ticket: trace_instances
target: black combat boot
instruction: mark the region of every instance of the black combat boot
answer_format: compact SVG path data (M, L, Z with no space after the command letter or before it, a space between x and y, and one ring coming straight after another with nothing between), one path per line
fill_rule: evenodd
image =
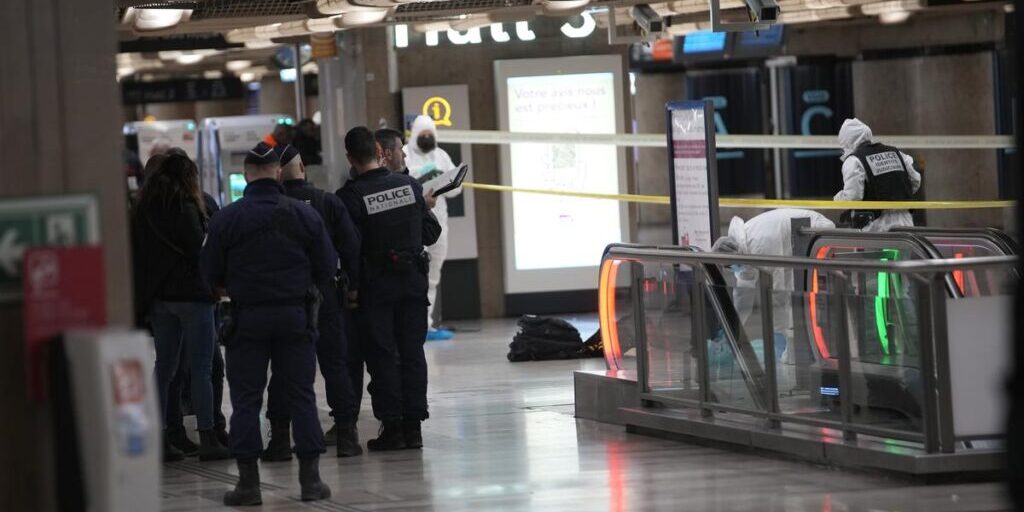
M301 501L313 501L327 499L331 497L331 489L321 480L319 472L319 456L306 459L299 458L299 480L301 488Z
M324 442L325 446L333 446L337 444L337 426L332 426L328 431L324 433Z
M214 431L217 438L220 443L224 446L230 448L230 439L226 427L222 426L215 426Z
M262 504L258 461L254 459L243 460L239 459L237 465L239 472L239 480L234 489L224 494L223 501L224 506L253 506Z
M407 449L419 449L423 447L423 443L421 426L422 422L420 420L412 419L402 419L402 427L405 443Z
M182 461L185 457L183 452L175 447L169 440L165 430L164 435L162 456L165 463L172 462Z
M224 460L230 458L230 454L228 450L219 440L214 429L199 431L201 443L198 452L200 461L205 461Z
M196 455L199 450L199 446L191 441L188 437L184 427L179 426L166 429L166 437L169 443L183 453L187 457Z
M335 438L337 446L336 450L338 457L352 457L361 455L363 450L359 442L358 431L354 422L344 422L336 424L331 430L336 432Z
M370 451L381 451L400 450L405 448L405 441L402 429L402 420L384 420L381 425L378 438L368 441L367 446Z
M290 421L286 420L271 420L270 439L265 449L261 455L261 459L266 462L289 461L292 459L292 454L290 428Z

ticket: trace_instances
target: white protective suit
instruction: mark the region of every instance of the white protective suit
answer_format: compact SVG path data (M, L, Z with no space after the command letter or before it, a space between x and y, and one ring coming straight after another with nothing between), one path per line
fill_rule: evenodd
M406 158L406 164L411 176L417 178L435 169L444 172L450 171L456 167L447 153L439 147L429 152L425 153L419 148L416 142L420 134L426 131L437 133L435 123L430 117L421 115L415 118L411 128L411 132L407 145L403 148ZM439 197L432 211L437 218L442 228L441 236L436 243L426 248L431 257L428 278L429 282L428 299L430 304L428 308L428 326L433 327L432 317L438 284L440 283L442 267L448 253L448 211L446 197L453 197L462 193L461 187Z
M838 135L839 143L844 153L840 158L843 162L842 171L844 188L833 197L835 201L858 201L863 200L866 178L864 166L859 158L849 158L861 145L873 142L873 135L871 129L858 119L847 119L843 124ZM912 217L908 210L884 210L882 215L864 227L862 231L875 232L884 232L893 227L914 225ZM912 188L912 193L916 193L920 187L921 175L914 167L913 158L901 152L902 157L907 169Z
M792 256L792 218L810 218L811 228L835 228L834 223L816 211L797 209L776 209L758 215L745 222L740 217L732 217L727 235L737 242L739 254L745 254L763 256ZM792 295L794 288L793 269L775 267L771 269L773 285L773 314L775 331L783 333L788 339L792 339L793 320L792 311ZM745 324L759 299L757 288L758 268L745 266L736 273L737 284L733 295L736 308L741 320Z

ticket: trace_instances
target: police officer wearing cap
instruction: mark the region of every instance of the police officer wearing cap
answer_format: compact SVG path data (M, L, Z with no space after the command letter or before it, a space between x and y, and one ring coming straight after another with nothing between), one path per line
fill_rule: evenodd
M351 298L357 302L356 322L372 384L370 391L374 415L382 422L379 436L366 444L371 451L393 450L422 447L421 422L427 418L427 366L423 348L426 334L427 284L428 259L423 246L436 243L442 228L424 202L421 185L408 175L394 173L380 164L382 152L371 131L364 127L357 127L346 133L345 146L354 177L338 192L362 235L362 266L358 289Z
M325 436L325 444L337 444L336 452L339 457L357 456L361 454L356 423L359 407L348 372L348 341L345 334L342 306L345 302L348 286L350 279L357 278L360 258L359 237L346 208L339 198L315 187L306 181L305 168L298 150L292 145L274 148L279 153L282 170L282 183L286 195L310 205L321 217L340 260L340 268L334 283L322 291L323 299L318 318L319 338L317 345L317 358L325 384L326 398L336 425ZM272 374L268 390L267 416L271 423L270 440L262 456L263 461L282 461L291 459L290 419L287 400L282 391L280 379Z
M227 375L232 405L230 449L238 464L239 480L234 490L225 493L224 504L228 506L261 504L258 458L262 447L259 418L269 365L280 382L294 426L302 500L327 499L331 493L319 476L319 456L324 450L313 385L316 371L316 317L319 309L320 293L333 279L337 265L337 257L321 218L310 206L286 196L284 187L279 183L281 168L278 156L268 144L260 143L245 157L246 188L242 199L224 208L212 221L201 255L201 269L205 278L212 286L225 289L233 304L233 326L225 331Z

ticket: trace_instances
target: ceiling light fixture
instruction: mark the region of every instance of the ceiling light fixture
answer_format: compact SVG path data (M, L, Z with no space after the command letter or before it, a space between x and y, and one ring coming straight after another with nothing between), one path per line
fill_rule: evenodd
M553 15L564 15L568 12L584 9L589 4L590 0L544 0L542 3L542 9L544 14Z
M140 8L129 8L125 17L127 19L132 19L132 24L135 30L140 32L161 30L173 27L189 18L192 13L192 9L162 9Z
M227 70L234 72L238 72L248 68L252 66L252 60L232 60L227 62L226 62L225 66Z
M911 11L891 11L889 12L883 13L878 16L880 23L888 25L905 23L911 15Z
M376 10L363 10L350 12L341 17L340 22L341 27L357 27L379 23L385 20L389 12L387 9L378 9Z
M183 53L175 59L179 64L186 65L191 65L196 64L200 62L204 59L204 56L200 54L188 53Z

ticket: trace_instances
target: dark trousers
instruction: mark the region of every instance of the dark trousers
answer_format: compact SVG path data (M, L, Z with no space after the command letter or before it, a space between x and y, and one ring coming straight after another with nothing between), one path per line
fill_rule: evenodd
M355 405L355 416L354 420L358 420L358 415L360 411L363 397L365 366L365 361L363 345L364 341L358 333L355 316L352 310L345 309L343 313L343 324L347 338L347 355L346 366L352 389L353 401Z
M183 356L179 365L177 373L170 383L167 401L166 426L168 430L184 430L182 399L188 392L190 379L190 373L186 362L187 357ZM224 358L219 347L215 347L213 353L213 360L211 373L213 397L213 424L215 430L225 430L227 426L227 421L222 411L225 370Z
M427 330L426 311L428 307L424 296L390 301L375 301L360 307L356 314L359 335L362 341L366 363L372 381L369 389L375 417L381 420L410 419L424 420L428 418L427 401L427 366L423 349Z
M336 295L332 289L323 294L324 299L319 314L319 337L316 348L319 367L325 382L325 394L332 415L337 423L354 423L358 416L359 402L356 401L348 369L348 344L343 317ZM278 374L272 373L270 380L267 403L267 419L276 420L286 421L290 419L286 398L279 383Z
M319 421L314 390L316 363L316 334L309 328L304 306L270 306L238 309L237 330L226 350L227 375L232 405L230 448L233 456L238 459L252 459L258 456L263 447L260 429L260 415L267 378L268 364L277 378L292 421L295 452L300 459L314 458L324 451L323 434Z

